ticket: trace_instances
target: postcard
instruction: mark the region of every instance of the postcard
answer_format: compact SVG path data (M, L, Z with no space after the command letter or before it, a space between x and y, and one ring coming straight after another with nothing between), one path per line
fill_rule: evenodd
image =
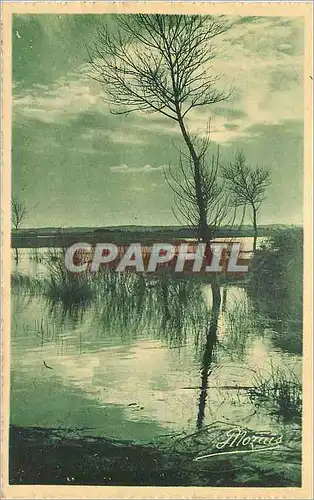
M2 498L241 498L277 499L312 498L312 223L312 105L312 2L34 2L2 2L3 49L2 176Z

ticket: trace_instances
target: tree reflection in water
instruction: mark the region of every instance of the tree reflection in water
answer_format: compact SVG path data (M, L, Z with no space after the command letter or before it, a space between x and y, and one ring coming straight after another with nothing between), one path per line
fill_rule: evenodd
M199 400L198 407L197 424L197 428L200 429L203 425L205 414L205 408L206 404L208 383L208 379L212 371L212 365L214 354L214 348L216 344L217 340L218 321L219 313L219 303L217 306L212 308L211 317L208 331L206 341L204 352L202 360L201 379L201 383Z

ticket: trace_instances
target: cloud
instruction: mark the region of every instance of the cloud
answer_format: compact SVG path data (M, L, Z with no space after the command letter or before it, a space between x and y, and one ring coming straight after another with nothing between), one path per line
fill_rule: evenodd
M131 216L141 213L141 224L162 224L167 214L170 224L172 195L163 177L162 168L170 163L176 169L179 154L174 146L182 147L182 139L178 124L156 113L147 115L135 112L125 116L113 116L103 99L101 85L89 78L89 69L85 63L85 50L76 43L79 36L90 42L97 23L96 16L37 16L21 16L15 26L22 38L13 37L13 133L12 180L14 190L28 200L29 206L38 203L38 209L29 214L29 225L79 225L83 215L86 225L128 224ZM302 20L295 18L235 18L232 29L217 39L217 58L212 61L212 73L221 75L217 85L219 89L234 90L228 100L195 111L186 123L191 132L203 134L210 117L213 147L209 152L209 156L216 151L216 143L221 143L221 162L229 162L237 150L242 149L251 163L268 166L272 172L272 186L261 212L261 222L302 220L303 81L303 31ZM29 45L30 38L35 42L32 54ZM77 212L78 204L83 208Z
M129 129L123 127L117 128L116 127L112 130L104 130L103 128L99 129L91 128L83 135L85 139L96 141L95 140L103 139L105 136L112 144L123 144L127 145L128 144L137 145L144 144L146 141L143 135L136 135L135 133L129 132Z
M128 188L130 189L129 190L137 192L141 192L145 191L145 188L144 187L136 186L132 186Z
M227 144L237 139L249 137L251 129L256 125L276 125L288 120L303 120L303 23L299 18L253 17L251 18L232 18L233 24L231 29L216 40L217 56L211 63L211 72L221 76L217 84L221 88L227 90L234 88L231 97L224 102L198 109L188 115L186 122L191 133L205 135L208 121L211 118L211 136L214 142ZM103 119L111 114L109 107L102 98L102 87L89 77L90 67L85 63L78 66L77 71L69 71L49 85L34 85L29 89L18 90L19 86L14 90L14 117L34 118L44 123L71 123L81 115L89 113ZM118 144L143 144L147 136L144 131L180 138L180 130L177 123L165 119L157 114L144 115L135 111L129 121L120 116L118 129L86 125L85 132L91 140L106 137L110 142ZM49 23L49 29L58 29L59 23Z
M98 113L108 112L108 107L99 97L99 90L92 80L88 76L88 71L85 64L78 68L76 72L70 72L55 81L50 85L35 84L31 89L16 92L13 96L13 111L16 116L22 116L39 120L46 123L50 123L70 121L78 115L91 109L97 109Z
M211 63L211 73L220 76L216 87L227 92L232 88L232 94L227 100L204 108L200 108L190 115L187 121L190 131L197 134L203 135L206 130L206 124L211 118L211 134L213 141L221 143L229 143L235 139L249 137L251 128L257 125L276 125L289 120L303 120L303 23L301 19L297 18L286 19L269 17L270 18L241 18L234 20L232 28L224 35L216 41L217 45L217 57Z
M210 73L220 76L216 86L227 93L232 89L231 97L222 102L194 110L185 119L191 133L203 136L206 132L209 119L211 124L211 137L214 142L225 144L250 136L252 128L257 125L278 125L290 120L303 120L303 21L298 18L287 19L272 17L256 17L251 21L248 17L244 22L242 18L235 19L232 28L221 38L217 38L217 57L211 62ZM137 126L140 131L147 127L157 133L166 133L170 136L180 136L180 131L176 123L162 119L156 114L145 116Z
M111 172L124 173L149 173L158 171L163 170L168 167L166 166L168 165L153 166L148 164L141 167L131 167L126 164L121 164L123 165L109 167L109 168Z

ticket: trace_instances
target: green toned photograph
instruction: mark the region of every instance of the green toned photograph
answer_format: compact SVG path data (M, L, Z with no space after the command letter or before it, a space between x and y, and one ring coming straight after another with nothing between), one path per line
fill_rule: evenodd
M13 13L12 21L11 287L9 485L279 487L301 487L302 449L303 230L304 212L304 80L305 34L304 17L177 14L114 14Z

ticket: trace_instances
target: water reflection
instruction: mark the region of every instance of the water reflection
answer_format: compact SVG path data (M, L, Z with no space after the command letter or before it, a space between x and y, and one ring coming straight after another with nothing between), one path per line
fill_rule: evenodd
M27 279L13 280L12 299L12 376L11 421L17 425L90 428L95 435L115 436L124 439L149 440L163 433L199 428L214 421L221 420L241 425L245 422L256 430L277 428L276 420L263 407L256 411L245 388L251 388L256 371L267 372L270 360L276 366L290 366L300 374L302 360L292 351L281 349L265 317L255 315L253 306L244 288L235 285L223 287L221 311L212 308L211 290L209 285L191 280L175 281L167 279L153 280L113 273L98 279L97 283L92 283L94 300L82 306L65 304L61 301L46 300L44 294L32 292ZM18 263L23 266L23 255ZM42 276L35 271L34 277Z
M213 360L214 350L217 340L218 321L219 313L219 308L213 308L212 310L209 328L208 330L206 343L205 347L202 361L201 378L201 384L199 400L197 422L197 428L200 429L203 424L205 416L205 408L207 395L208 381L209 376L211 373L211 368Z

